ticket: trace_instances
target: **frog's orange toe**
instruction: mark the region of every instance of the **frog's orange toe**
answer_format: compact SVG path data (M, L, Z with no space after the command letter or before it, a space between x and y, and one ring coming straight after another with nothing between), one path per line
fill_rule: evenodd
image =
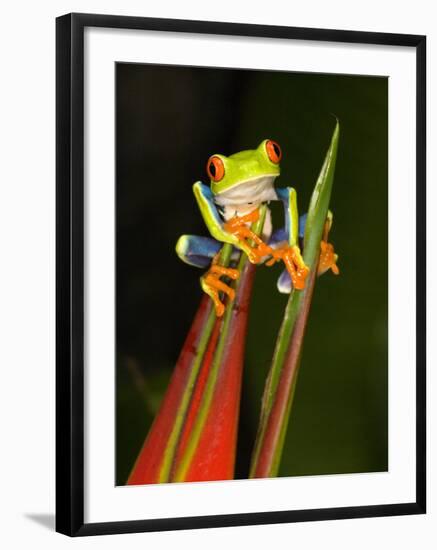
M238 269L229 268L221 266L217 264L213 264L210 269L208 273L210 275L215 275L216 277L217 278L223 275L228 277L236 281L239 277L240 273Z
M223 303L218 300L214 302L216 314L217 317L219 318L223 316L225 309L225 307Z
M325 241L321 241L320 246L320 255L318 269L318 276L324 273L330 269L336 276L341 272L336 264L338 259L338 255L334 252L334 248L332 244Z
M309 269L305 266L296 270L293 274L289 274L291 275L293 285L295 289L299 290L303 290L305 287L306 279L309 273Z
M291 278L293 287L298 290L303 290L305 287L306 279L309 273L309 269L304 262L299 249L296 245L291 247L287 247L282 250L282 259Z
M204 292L209 295L212 300L213 300L217 317L220 317L224 314L225 306L220 297L220 292L224 293L231 302L235 299L235 290L227 284L220 280L220 276L226 276L234 280L239 279L240 273L238 269L224 267L219 265L214 261L211 267L205 275L201 277L201 285Z

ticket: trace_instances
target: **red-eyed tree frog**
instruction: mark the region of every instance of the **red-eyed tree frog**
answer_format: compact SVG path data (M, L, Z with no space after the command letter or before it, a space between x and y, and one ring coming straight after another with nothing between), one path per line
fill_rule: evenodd
M210 187L199 181L193 185L193 191L203 218L212 237L182 235L176 243L176 252L184 262L197 267L210 269L201 277L201 287L214 301L217 316L222 316L225 307L220 298L221 291L232 301L234 297L234 290L220 278L226 277L237 280L240 272L234 267L219 265L219 256L223 243L229 243L235 248L231 259L237 259L240 251L246 254L251 263L271 265L277 261L283 260L285 268L278 280L277 286L280 293L289 293L293 287L298 290L303 289L309 270L303 260L299 245L299 237L303 239L306 215L298 216L296 191L292 188L275 188L274 183L280 172L281 148L274 140L264 139L256 149L238 152L227 157L221 154L214 154L207 161L207 172L210 182ZM276 200L282 201L284 207L285 227L273 231L270 211L268 207L261 236L256 235L249 226L258 220L260 206ZM336 264L338 257L330 243L322 241L318 272L320 274L330 269L336 274L340 273ZM326 223L330 229L332 221L331 212Z

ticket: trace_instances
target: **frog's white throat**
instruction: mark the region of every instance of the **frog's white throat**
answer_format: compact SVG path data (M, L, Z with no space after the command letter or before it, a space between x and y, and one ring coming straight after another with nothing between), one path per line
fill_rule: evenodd
M237 209L251 205L257 206L264 202L277 199L277 196L274 187L274 181L278 175L264 175L240 183L214 196L214 200L217 205L224 207L236 207Z

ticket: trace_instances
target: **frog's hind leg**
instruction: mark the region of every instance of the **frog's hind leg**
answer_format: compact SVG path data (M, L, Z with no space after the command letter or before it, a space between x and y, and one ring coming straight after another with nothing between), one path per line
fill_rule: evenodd
M201 268L205 268L209 266L212 260L220 250L223 245L214 239L207 237L191 235L182 235L178 240L176 246L176 252L181 260L190 265Z
M219 254L223 244L211 238L191 235L183 235L179 239L176 245L176 251L179 257L185 262L191 265L202 268L209 267L208 271L201 277L201 286L204 292L210 296L214 303L217 316L220 317L224 314L224 305L220 298L220 291L228 296L231 301L235 298L235 292L231 287L220 279L223 275L235 281L239 276L239 271L230 267L221 266L219 263ZM230 259L238 259L239 253L235 249Z
M321 275L330 269L336 276L340 273L339 269L337 265L338 256L335 252L333 244L328 242L328 236L332 226L333 220L333 215L331 211L328 211L328 215L325 224L322 240L320 244L320 257L318 267L318 275Z

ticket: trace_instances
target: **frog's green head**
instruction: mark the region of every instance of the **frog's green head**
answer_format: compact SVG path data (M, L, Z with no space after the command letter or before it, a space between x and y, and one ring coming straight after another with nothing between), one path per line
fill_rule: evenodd
M247 202L264 202L273 198L273 184L275 179L280 173L281 150L278 144L272 140L266 139L254 150L241 151L228 157L218 154L212 155L207 162L207 172L210 179L211 190L217 203L222 204L235 204Z

